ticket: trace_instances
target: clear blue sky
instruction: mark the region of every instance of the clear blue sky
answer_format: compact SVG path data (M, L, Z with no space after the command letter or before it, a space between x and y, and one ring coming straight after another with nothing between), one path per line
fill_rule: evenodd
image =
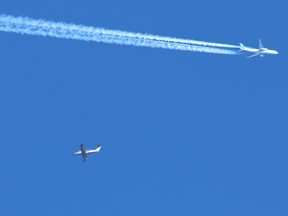
M33 0L2 0L0 13L22 16L137 32L232 44L242 43L254 47L258 45L257 39L261 38L265 46L279 51L279 55L248 59L243 56L228 56L113 45L14 34L0 32L1 56L0 72L0 97L1 101L0 128L1 155L0 202L1 215L9 216L30 215L45 215L152 216L156 215L175 216L287 216L288 190L287 183L288 151L287 122L288 118L287 27L287 1L281 0L269 1L191 0L165 1L106 0L102 1L84 0L80 1L62 0L37 1ZM87 162L83 163L80 157L72 156L73 152L78 150L80 142L93 149L99 142L104 146L101 153L89 157Z

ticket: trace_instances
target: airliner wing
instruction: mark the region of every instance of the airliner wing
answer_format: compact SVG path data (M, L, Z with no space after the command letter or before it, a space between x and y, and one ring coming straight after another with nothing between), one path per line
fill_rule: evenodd
M263 45L261 39L257 39L259 40L259 49L262 49L263 47Z
M254 54L247 57L248 58L254 57L260 55L261 53L262 52L258 52Z

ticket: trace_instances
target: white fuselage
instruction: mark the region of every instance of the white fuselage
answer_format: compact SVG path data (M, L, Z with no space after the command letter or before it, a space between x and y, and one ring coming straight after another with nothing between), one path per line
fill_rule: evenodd
M74 151L74 155L78 155L89 154L96 153L100 151L102 147L100 146L95 149L89 150L84 150L84 152L80 151L82 150L75 152Z
M278 54L278 52L274 50L270 50L266 48L262 48L258 49L246 47L243 47L245 46L239 48L243 51L254 53L259 53L260 55L269 54L274 54L272 55Z
M74 155L91 154L92 154L100 151L101 147L102 146L98 147L97 149L93 149L85 150L82 154L82 151L80 151L74 152Z

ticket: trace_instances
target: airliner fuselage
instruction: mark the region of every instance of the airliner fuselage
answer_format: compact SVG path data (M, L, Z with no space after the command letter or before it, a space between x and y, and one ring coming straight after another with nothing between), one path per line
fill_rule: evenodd
M260 39L259 40L259 47L258 49L254 48L247 47L245 46L241 43L240 44L240 50L243 51L247 52L254 53L253 55L246 57L248 58L253 57L259 55L262 57L267 54L274 55L278 54L278 51L274 50L270 50L266 48L264 48Z

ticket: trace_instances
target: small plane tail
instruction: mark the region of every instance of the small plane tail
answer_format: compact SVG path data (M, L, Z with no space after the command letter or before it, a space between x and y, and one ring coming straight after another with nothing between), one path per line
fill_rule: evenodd
M244 44L243 43L239 43L240 45L240 47L244 47Z
M95 150L98 152L101 150L102 146L99 144L98 144Z

